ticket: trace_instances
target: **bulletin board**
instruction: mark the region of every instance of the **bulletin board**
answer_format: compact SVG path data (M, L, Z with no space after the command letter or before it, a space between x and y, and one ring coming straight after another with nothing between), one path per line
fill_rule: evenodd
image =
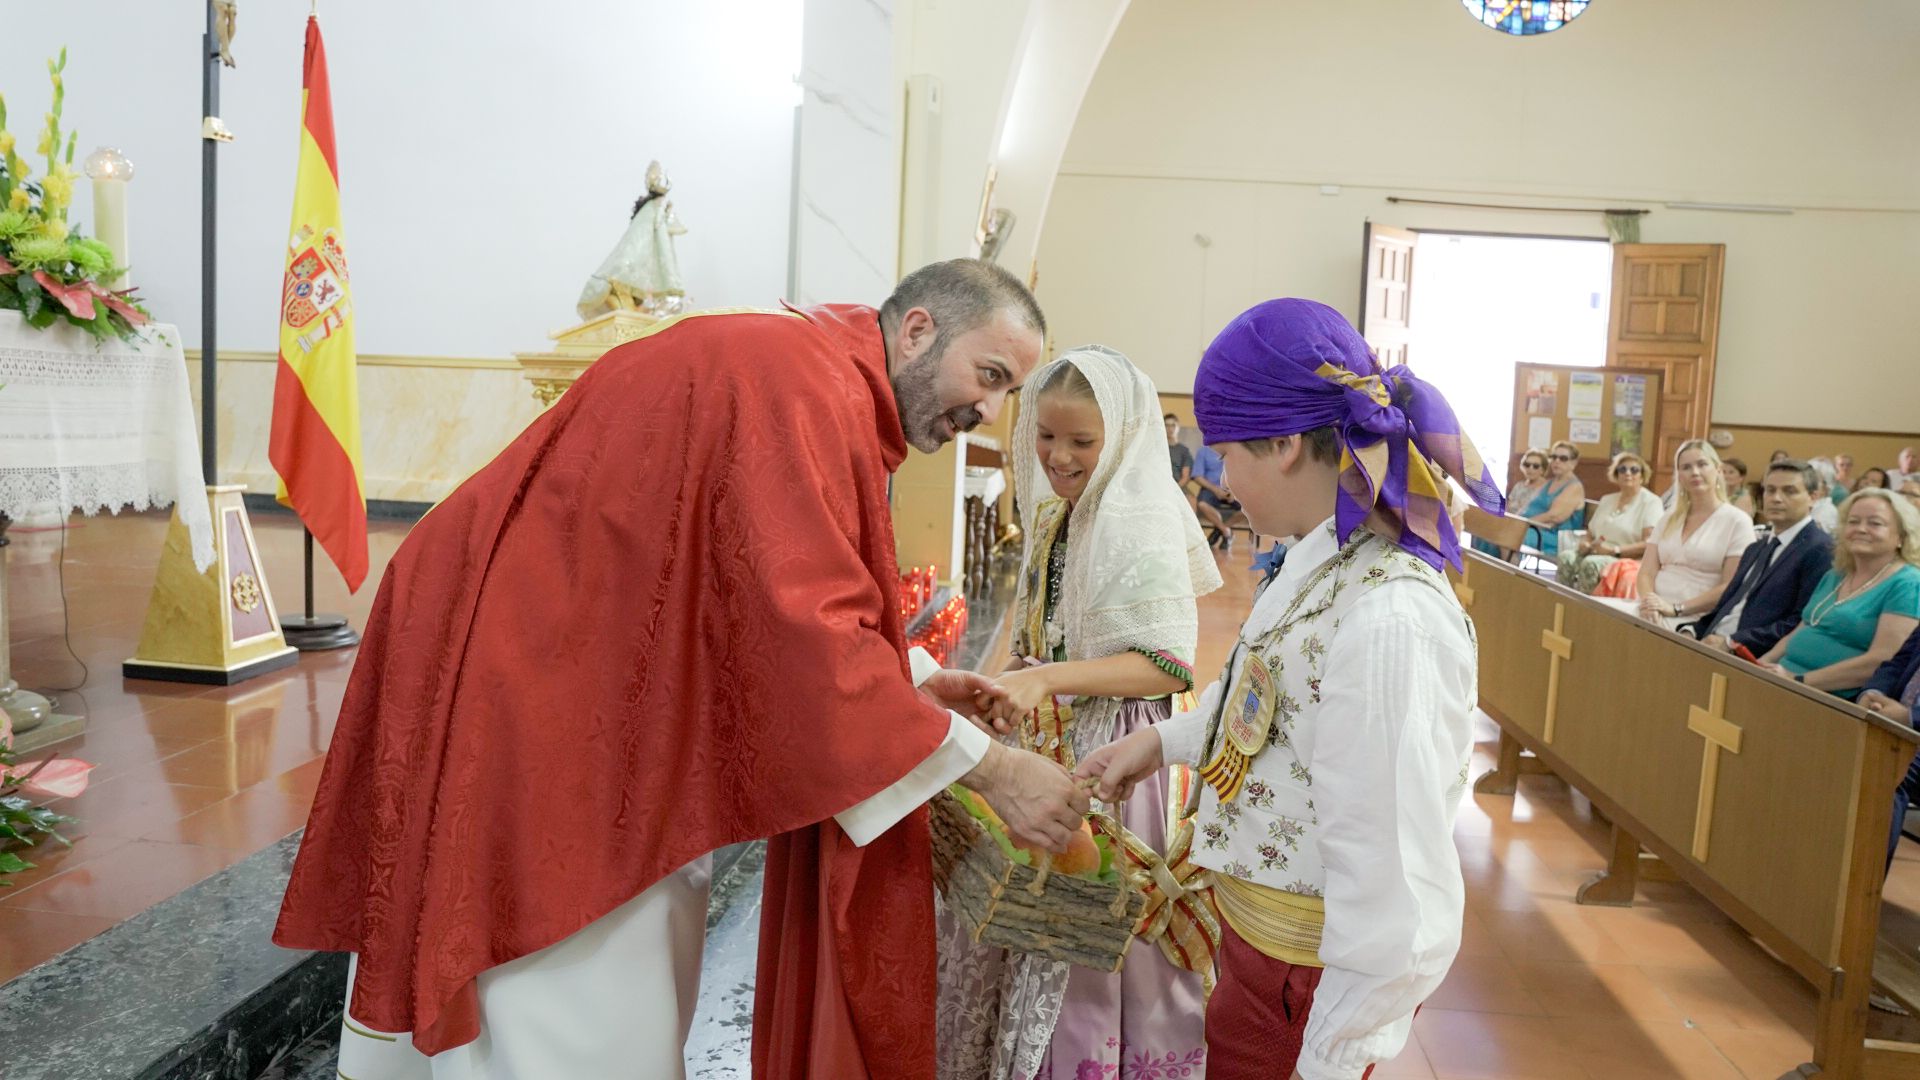
M1510 483L1517 479L1519 455L1529 448L1545 450L1555 441L1570 441L1580 450L1581 460L1577 473L1592 498L1614 487L1606 478L1607 467L1614 454L1629 451L1640 455L1656 467L1662 372L1642 368L1588 367L1525 363L1516 365L1515 410L1510 443Z

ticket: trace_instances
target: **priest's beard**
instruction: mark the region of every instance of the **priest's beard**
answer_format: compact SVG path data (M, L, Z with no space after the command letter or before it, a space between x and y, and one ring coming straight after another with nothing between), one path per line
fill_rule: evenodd
M924 453L935 453L959 432L973 430L983 419L971 405L942 411L938 384L946 341L937 337L933 345L923 354L899 368L892 376L891 383L905 438L910 446Z

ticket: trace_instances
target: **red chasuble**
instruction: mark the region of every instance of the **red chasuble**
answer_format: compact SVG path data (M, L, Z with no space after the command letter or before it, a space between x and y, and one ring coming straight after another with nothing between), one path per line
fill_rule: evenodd
M479 1033L475 975L569 937L698 856L731 843L770 836L754 1044L758 1077L932 1076L935 962L928 830L921 810L869 845L856 849L830 818L900 779L944 741L949 716L915 692L908 676L886 481L906 452L874 310L827 306L799 312L692 315L609 352L503 452L415 525L379 586L274 937L284 947L359 952L355 1017L379 1030L408 1031L427 1054L471 1041Z

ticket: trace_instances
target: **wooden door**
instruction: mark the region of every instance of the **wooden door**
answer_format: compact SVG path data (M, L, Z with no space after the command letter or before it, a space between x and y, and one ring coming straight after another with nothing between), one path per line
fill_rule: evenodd
M1683 441L1707 436L1710 422L1725 249L1721 244L1615 244L1607 366L1653 369L1661 373L1661 407L1657 452L1653 461L1655 490L1663 493L1671 482L1674 456Z
M1383 368L1407 363L1411 274L1416 235L1410 230L1367 222L1362 233L1365 256L1359 325L1364 338L1374 350Z

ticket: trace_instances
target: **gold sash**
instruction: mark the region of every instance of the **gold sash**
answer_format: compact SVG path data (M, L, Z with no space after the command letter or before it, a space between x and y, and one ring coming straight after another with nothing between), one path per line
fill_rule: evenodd
M1288 892L1231 877L1225 874L1216 874L1213 883L1214 898L1222 916L1234 932L1264 955L1292 964L1317 968L1324 966L1318 956L1324 922L1324 903L1323 899Z

